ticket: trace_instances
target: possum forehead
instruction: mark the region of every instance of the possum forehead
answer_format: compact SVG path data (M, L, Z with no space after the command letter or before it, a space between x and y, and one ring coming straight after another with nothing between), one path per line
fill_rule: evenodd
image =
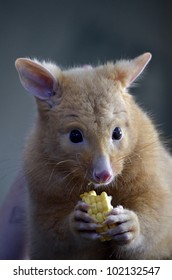
M104 77L96 75L96 73L85 73L85 74L69 77L65 79L62 85L62 96L63 96L62 100L61 107L63 107L66 114L77 114L83 117L84 116L93 120L93 116L95 119L101 117L108 118L112 118L117 113L125 111L126 106L124 100L122 96L122 91L119 85L114 83L115 82Z

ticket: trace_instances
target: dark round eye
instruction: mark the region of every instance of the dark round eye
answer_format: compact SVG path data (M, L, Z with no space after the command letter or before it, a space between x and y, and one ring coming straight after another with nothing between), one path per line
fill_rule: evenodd
M112 135L112 139L115 140L120 140L122 137L122 131L120 127L116 127L113 131Z
M72 130L70 133L69 139L70 137L71 142L76 143L82 142L83 141L83 137L80 131L78 130Z

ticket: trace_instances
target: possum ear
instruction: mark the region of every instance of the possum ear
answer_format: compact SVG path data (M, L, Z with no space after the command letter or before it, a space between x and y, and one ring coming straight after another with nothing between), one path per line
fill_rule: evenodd
M121 60L116 63L115 66L115 80L119 80L125 88L130 86L142 72L150 60L152 56L151 54L147 52L139 56L134 59L129 61L125 60Z
M53 96L57 87L57 82L54 76L43 66L37 62L33 61L29 59L21 58L20 58L16 60L15 65L19 75L21 83L26 90L33 95L38 98L42 100L49 100L51 96Z

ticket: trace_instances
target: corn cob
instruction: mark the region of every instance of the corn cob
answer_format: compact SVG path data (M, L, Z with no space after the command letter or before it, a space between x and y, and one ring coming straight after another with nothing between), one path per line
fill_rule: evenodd
M111 226L106 225L102 225L102 223L106 220L107 216L105 215L113 209L113 205L112 207L111 202L112 197L107 195L107 193L105 192L103 192L99 195L97 195L95 191L89 191L91 192L86 192L80 195L81 199L86 203L89 205L88 212L88 213L93 219L97 221L97 225L98 224L101 226L97 229L97 233L105 233L109 228L113 228L115 225L116 224L109 225ZM111 239L111 238L105 235L102 235L100 238L101 241L106 241Z

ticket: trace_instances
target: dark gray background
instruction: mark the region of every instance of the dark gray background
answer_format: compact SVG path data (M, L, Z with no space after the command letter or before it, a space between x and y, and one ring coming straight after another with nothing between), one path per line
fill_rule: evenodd
M19 57L36 57L40 59L49 59L56 62L64 67L81 64L96 63L123 58L132 58L146 51L150 51L153 55L153 59L139 83L139 87L132 90L138 101L147 111L151 112L156 122L160 127L171 146L172 130L171 118L172 114L172 78L171 74L172 62L172 14L171 1L145 0L94 0L76 0L71 1L63 0L32 0L28 1L20 0L11 1L7 0L0 2L0 98L0 203L4 197L20 165L20 158L26 136L33 122L35 109L34 102L24 90L20 84L14 65L15 59Z

